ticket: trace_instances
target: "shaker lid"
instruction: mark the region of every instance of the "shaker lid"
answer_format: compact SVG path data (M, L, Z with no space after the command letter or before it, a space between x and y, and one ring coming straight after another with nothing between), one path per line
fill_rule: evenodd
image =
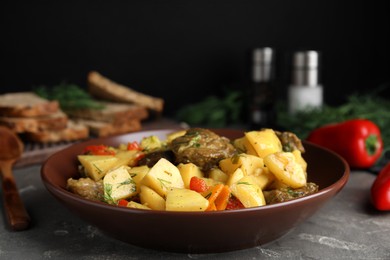
M307 51L301 51L297 52L294 54L293 65L296 68L301 68L314 69L318 67L319 59L318 55L319 56L317 51L311 50Z
M257 48L253 50L252 55L252 78L253 82L261 82L270 81L272 77L272 73L273 53L273 49L269 47L265 47L263 48Z
M273 49L269 47L265 47L263 48L257 48L253 50L253 61L254 63L258 63L267 64L272 63L273 57Z

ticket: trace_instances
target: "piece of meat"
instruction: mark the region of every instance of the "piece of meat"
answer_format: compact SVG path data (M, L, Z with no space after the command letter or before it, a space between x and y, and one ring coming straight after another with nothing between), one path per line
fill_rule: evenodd
M176 163L193 163L199 167L204 171L207 171L216 166L220 160L231 157L238 152L236 150L228 138L222 137L207 129L199 128L194 128L187 130L186 134L175 139L171 142L171 146L176 158Z
M171 150L168 150L164 151L156 151L148 153L145 154L145 157L144 157L138 161L138 165L146 165L150 168L154 166L161 158L164 158L171 162L174 161L174 155L172 151Z
M67 180L67 189L71 192L80 196L87 199L98 201L103 201L104 196L103 183L101 180L97 182L89 178L86 178L74 179L71 178Z
M275 131L275 132L277 136L281 142L282 143L283 151L287 152L291 152L294 150L298 150L302 153L306 152L301 141L294 133L289 132L285 132Z
M272 204L283 202L302 197L312 194L317 192L319 188L317 184L309 182L304 187L296 189L293 189L289 187L283 188L267 191L263 191L263 192L266 202L267 205Z

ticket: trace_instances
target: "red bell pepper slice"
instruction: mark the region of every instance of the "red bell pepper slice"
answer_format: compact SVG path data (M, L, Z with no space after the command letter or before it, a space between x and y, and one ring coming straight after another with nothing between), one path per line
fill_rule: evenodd
M127 149L127 150L131 151L129 150L132 150L142 151L142 149L138 142L136 141L132 141L134 142L128 142Z
M116 154L115 150L109 147L110 146L102 145L88 145L90 146L86 146L83 151L83 154L96 155L114 155Z
M206 182L202 179L198 177L194 176L190 179L190 189L194 191L199 192L199 193L207 191L209 188Z
M228 201L227 205L225 209L228 210L242 209L246 207L241 203L241 201L239 199L234 196L231 196Z
M353 168L368 168L374 165L377 160L381 157L383 149L383 143L380 130L376 124L369 120L363 119L352 119L339 123L331 124L320 127L312 131L309 135L307 139L309 141L332 150L342 156L349 164Z
M124 199L122 199L118 201L118 206L127 207L128 203L128 201Z
M372 203L376 209L384 211L386 211L390 210L390 162L386 164L386 165L379 173L371 187L371 199Z

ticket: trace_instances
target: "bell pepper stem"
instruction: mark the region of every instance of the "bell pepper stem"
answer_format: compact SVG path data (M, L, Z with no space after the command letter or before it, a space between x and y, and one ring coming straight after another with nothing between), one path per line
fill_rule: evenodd
M370 135L366 138L365 143L366 149L368 153L370 156L375 154L378 148L378 139L376 135L372 134L373 135Z

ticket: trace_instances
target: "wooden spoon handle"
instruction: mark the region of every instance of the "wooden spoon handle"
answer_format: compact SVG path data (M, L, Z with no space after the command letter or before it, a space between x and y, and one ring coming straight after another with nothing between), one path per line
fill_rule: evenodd
M14 180L12 176L11 167L2 167L3 175L2 190L4 210L11 229L15 231L19 231L24 230L28 228L30 224L30 218L25 208L20 196L16 185Z

